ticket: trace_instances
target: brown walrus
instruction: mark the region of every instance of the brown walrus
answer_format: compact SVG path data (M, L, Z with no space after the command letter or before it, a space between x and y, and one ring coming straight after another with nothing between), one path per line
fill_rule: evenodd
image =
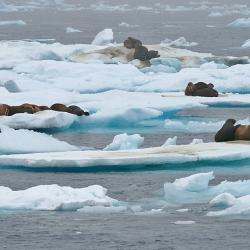
M78 116L84 116L82 115L89 116L89 112L87 112L83 110L79 107L75 105L72 105L68 107L72 112L74 114Z
M211 83L207 84L203 82L199 82L195 84L194 84L191 82L189 82L185 90L185 95L188 96L193 96L210 97L218 97L218 92L214 89L214 85Z
M136 45L141 46L142 46L142 42L140 40L130 37L128 37L124 42L124 46L129 49L132 49L136 47Z
M89 112L86 112L79 107L75 105L72 105L68 107L66 105L59 103L55 103L57 104L53 104L51 107L52 110L61 112L65 112L77 115L77 116L81 116L86 115L84 116L89 116Z
M250 139L250 126L248 125L240 125L236 128L235 133L235 140L245 140L249 141Z
M228 119L224 124L220 130L216 133L215 137L215 141L218 142L234 141L236 138L240 136L241 132L241 130L238 131L238 136L236 136L236 131L241 127L243 126L239 125L234 126L234 125L236 122L236 120L232 119ZM250 134L250 127L249 129L249 136Z

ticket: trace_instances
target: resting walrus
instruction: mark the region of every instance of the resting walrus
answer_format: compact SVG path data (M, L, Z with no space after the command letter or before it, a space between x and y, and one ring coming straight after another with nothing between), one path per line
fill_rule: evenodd
M234 141L236 138L236 132L238 129L239 128L243 126L239 125L234 126L234 125L236 122L236 120L232 119L228 119L224 124L220 130L216 133L215 137L215 141L218 142ZM238 132L239 136L240 134L240 129ZM250 132L250 130L248 131ZM250 133L248 134L250 135Z
M218 93L214 88L213 90L214 86L212 83L207 84L203 82L199 82L195 84L194 84L191 82L189 82L185 90L185 95L188 96L193 96L210 97L218 97Z
M56 103L51 106L51 109L55 111L64 112L70 113L78 116L84 116L82 115L89 116L89 112L86 112L79 107L75 105L72 105L68 107L65 105L60 103Z

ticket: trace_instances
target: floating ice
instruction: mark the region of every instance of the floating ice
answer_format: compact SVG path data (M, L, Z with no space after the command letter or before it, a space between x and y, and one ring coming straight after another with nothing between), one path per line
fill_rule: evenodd
M66 211L76 211L79 209L83 209L87 207L89 211L94 210L96 205L100 211L102 207L104 211L109 207L111 209L114 205L116 206L118 202L117 200L113 199L106 195L107 191L104 187L96 185L91 186L84 188L77 188L67 187L55 185L41 185L22 190L14 191L7 187L0 187L0 209L13 210L33 210Z
M206 214L209 216L226 216L233 215L249 216L250 214L250 195L247 195L237 198L230 194L222 194L222 195L215 197L211 202L211 203L221 207L226 206L227 208L217 211L211 211Z
M78 148L67 143L56 139L49 135L32 131L26 130L16 130L1 125L0 141L2 142L0 145L0 154L5 154L26 153L49 152L53 152L72 151L79 150Z
M104 29L104 30L98 33L92 42L92 45L107 45L113 43L114 40L113 33L112 29Z
M129 24L125 22L123 22L118 25L121 27L130 28L137 27L140 25L135 25Z
M209 121L205 122L206 121L182 121L167 119L166 121L165 119L164 127L167 131L172 132L191 133L215 133L222 127L225 122L226 121L217 121L213 122ZM239 120L237 124L248 124L250 123L249 118L247 118L243 120Z
M229 26L234 27L246 28L250 28L250 18L241 18L237 19L229 24Z
M165 40L161 42L161 46L168 46L183 47L187 47L196 46L199 44L195 42L188 42L185 37L181 37L177 39L172 41L173 40L168 39L165 39Z
M214 207L216 205L219 206L229 205L235 203L233 196L237 196L237 197L250 194L250 180L232 182L224 181L217 185L213 186L208 185L210 180L214 179L213 172L207 173L201 173L178 179L177 179L172 183L165 183L164 185L165 199L169 202L180 204L193 203L202 203L210 201L212 199L211 203ZM224 193L231 193L229 195Z
M249 48L250 46L250 39L248 39L248 41L247 39L241 47L244 48Z
M14 25L22 26L27 25L25 24L27 23L22 20L13 20L9 21L0 21L0 26L3 26Z
M104 150L110 151L115 150L130 150L139 148L143 143L144 142L144 138L139 135L140 134L129 135L125 133L124 134L116 135L114 138L112 143L104 148Z
M162 147L166 147L170 145L176 145L177 143L177 136L172 137L174 138L168 138L164 144L163 143Z
M177 225L190 225L195 224L195 221L175 221L174 224Z
M57 128L66 128L70 127L73 123L79 121L79 117L75 116L75 115L63 112L58 112L50 110L49 110L38 112L34 114L23 113L19 113L12 116L0 116L0 125L5 125L12 128L17 129L36 129Z
M193 145L196 144L200 144L204 143L202 139L193 139L191 143L189 144Z
M225 69L229 67L224 64L215 63L214 61L211 62L202 64L200 67L202 70L211 69Z
M83 31L76 29L75 29L71 27L67 27L66 29L66 33L80 33Z

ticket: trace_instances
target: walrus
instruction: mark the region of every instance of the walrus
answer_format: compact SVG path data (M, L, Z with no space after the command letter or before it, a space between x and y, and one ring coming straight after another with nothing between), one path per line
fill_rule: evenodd
M142 42L140 40L130 37L128 37L124 42L124 46L129 49L132 49L136 47L136 45L141 46L142 46Z
M140 45L136 45L134 55L134 59L137 59L143 61L147 61L148 59L148 49L144 46Z
M217 92L214 88L214 85L211 83L207 84L203 82L199 82L195 84L194 84L191 82L189 82L185 90L185 95L188 96L193 96L210 97L218 97L218 90Z
M151 59L160 57L159 53L158 55L159 52L154 50L150 50L149 52L148 50L148 55L147 56L148 60L152 60Z
M245 140L249 141L250 139L250 126L248 125L240 125L236 128L235 133L235 140Z
M51 110L62 112L69 112L70 111L66 105L59 103L55 103L57 104L53 104L50 108L51 108Z
M237 137L236 136L236 132L238 129L239 128L243 126L239 125L234 126L234 125L236 122L236 120L234 119L228 119L224 124L220 130L216 133L215 137L215 141L218 142L234 141ZM238 133L238 138L241 135L243 130L239 130ZM249 136L250 134L250 127L249 129Z
M82 115L89 116L89 112L87 112L83 110L79 107L75 105L72 105L68 107L72 112L74 114L78 116L84 116Z

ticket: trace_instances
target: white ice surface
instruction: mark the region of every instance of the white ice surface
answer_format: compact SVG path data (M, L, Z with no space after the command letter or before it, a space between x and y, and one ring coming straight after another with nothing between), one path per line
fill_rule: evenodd
M34 114L22 113L16 114L12 116L0 116L0 125L5 125L11 128L18 129L37 129L58 128L65 128L63 129L70 127L73 123L78 122L80 118L75 115L69 114L70 113L51 111L53 110L48 110L46 111L42 111Z
M20 190L16 191L9 189L11 188L0 186L0 209L13 210L44 210L53 211L57 210L62 211L77 211L78 209L82 209L87 208L91 211L96 209L96 205L99 209L103 208L104 212L106 208L111 208L119 202L117 200L113 199L106 195L107 191L104 187L96 185L91 186L84 188L75 188L63 186L59 186L54 184L55 185L42 185L29 188L25 190Z
M181 163L205 161L209 160L212 161L229 161L246 159L250 159L250 145L246 142L241 143L239 142L234 142L232 143L207 143L191 145L185 145L162 147L117 151L97 151L93 150L89 151L81 151L50 153L46 153L14 155L6 155L0 156L0 166L16 166L39 167L80 167L111 166L142 165L152 165L176 163L176 164ZM178 200L178 195L174 195Z
M138 134L130 135L129 135L125 133L124 134L120 134L115 136L111 144L108 145L103 149L107 151L124 150L129 150L138 149L143 144L144 140L145 139Z
M59 140L49 135L42 133L26 130L15 130L11 128L4 126L0 126L1 131L0 136L0 154L7 154L26 153L49 152L59 152L66 151L79 150L78 148L67 143Z

